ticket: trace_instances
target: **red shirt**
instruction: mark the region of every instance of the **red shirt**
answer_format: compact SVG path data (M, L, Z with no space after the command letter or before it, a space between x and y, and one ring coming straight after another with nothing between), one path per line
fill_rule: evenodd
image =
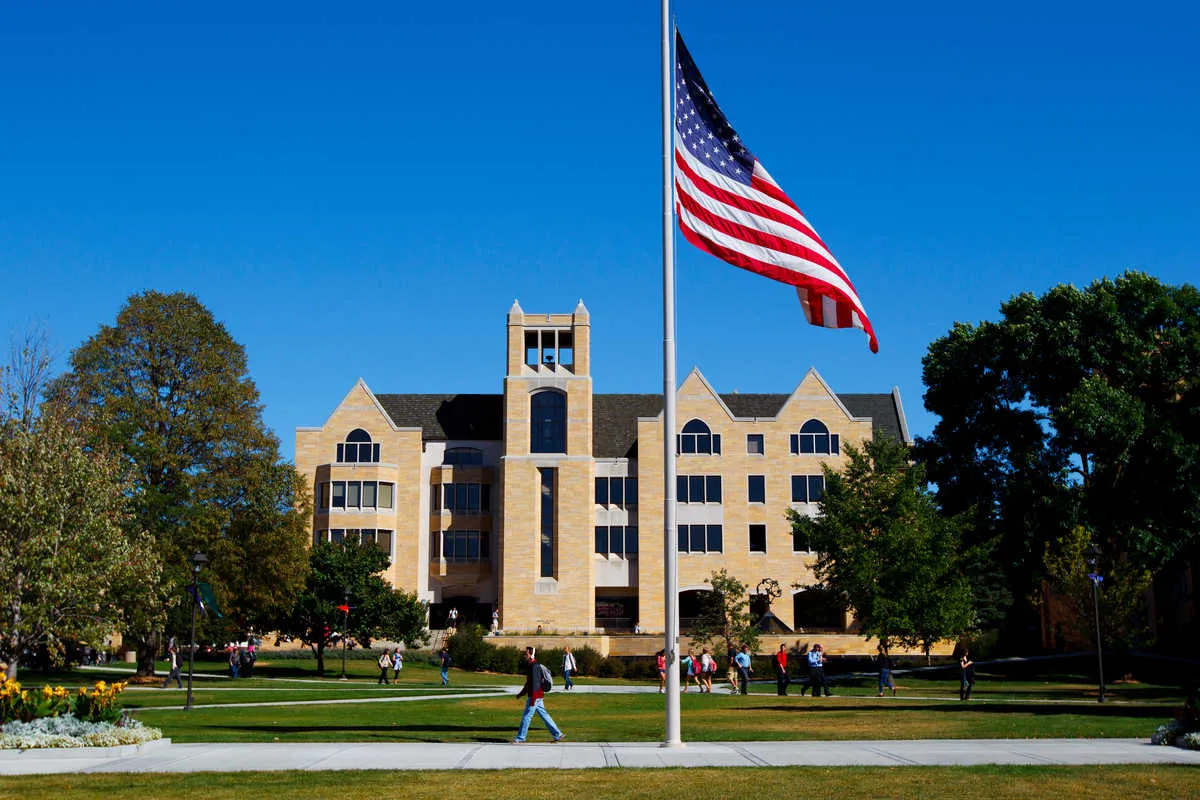
M785 650L777 652L775 657L778 664L780 668L786 672L788 656Z

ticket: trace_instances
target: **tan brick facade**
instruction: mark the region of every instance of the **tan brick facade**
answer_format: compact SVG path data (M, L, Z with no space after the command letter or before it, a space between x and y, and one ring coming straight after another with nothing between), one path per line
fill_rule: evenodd
M466 604L461 617L486 623L497 605L505 631L593 634L637 624L647 633L663 630L663 446L660 399L650 395L593 395L590 361L591 316L581 302L571 314L526 314L515 302L507 317L507 360L501 396L374 395L361 380L321 427L297 429L296 465L314 491L313 535L358 536L365 530L394 554L387 578L431 602L431 626L439 628L448 606ZM786 592L771 609L783 624L798 630L815 625L795 609L807 608L791 595L812 584L813 555L794 542L785 512L790 506L809 513L816 504L794 500L793 479L807 492L803 476L820 476L822 464L841 467L845 447L877 436L882 420L861 414L864 408L888 417L894 435L908 439L898 395L836 395L812 369L789 395L719 395L695 368L679 387L676 435L695 419L718 453L680 453L676 473L720 490L720 498L678 503L677 516L690 546L678 556L680 593L703 590L710 573L723 568L753 589L764 579L774 579ZM636 497L608 504L596 504L597 481L636 480ZM751 475L766 490L761 502L749 497ZM701 530L701 552L693 552L687 530ZM391 508L383 508L384 484L393 484ZM847 627L849 619L824 620L819 627ZM800 434L806 423L816 424L817 439ZM387 541L370 531L391 532Z

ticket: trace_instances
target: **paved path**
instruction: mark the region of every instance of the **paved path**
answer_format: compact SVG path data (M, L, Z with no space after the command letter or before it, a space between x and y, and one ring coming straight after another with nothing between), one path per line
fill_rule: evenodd
M542 769L636 768L643 767L902 766L1010 764L1017 765L1182 764L1200 766L1200 751L1151 746L1145 739L1015 739L1011 740L937 740L693 743L672 749L653 743L549 743L501 744L479 743L432 743L172 744L163 740L139 748L116 748L124 752L99 754L94 750L64 750L0 751L0 775L64 773L229 772L273 770L424 770L525 768Z

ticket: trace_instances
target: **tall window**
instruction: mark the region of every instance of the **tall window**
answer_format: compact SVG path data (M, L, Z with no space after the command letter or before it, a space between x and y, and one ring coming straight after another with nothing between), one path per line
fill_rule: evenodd
M595 526L595 553L608 556L615 556L629 558L636 557L638 550L638 526L614 526Z
M704 421L697 419L693 419L686 423L678 437L677 446L679 454L721 454L721 438L719 434L713 435Z
M804 423L800 430L799 434L792 434L790 438L790 445L791 453L803 455L811 454L838 455L840 451L839 434L830 434L828 429L820 420L812 419Z
M346 437L345 442L337 444L337 463L376 463L380 461L380 444L372 442L370 435L362 429L354 429Z
M599 505L625 507L637 505L637 478L617 477L596 477L595 482L595 503Z
M749 552L765 553L767 549L766 544L767 540L766 529L766 525L760 524L751 524L749 527Z
M473 466L482 465L483 461L483 454L480 449L471 447L455 447L446 449L443 458L443 465L450 466Z
M556 501L555 494L555 470L551 468L539 468L541 502L540 507L540 577L554 577L555 548L554 523Z
M366 481L333 481L320 484L319 508L323 510L332 508L336 509L367 510L376 508L387 509L393 508L394 484L386 482Z
M765 490L765 476L761 475L750 475L748 478L748 503L766 503Z
M566 453L566 395L557 391L540 391L531 397L531 434L530 453Z
M440 493L436 487L432 493L433 499L433 511L439 511L443 510L464 513L490 513L490 484L470 483L443 483Z
M824 475L792 475L792 503L816 503L822 501L825 485Z

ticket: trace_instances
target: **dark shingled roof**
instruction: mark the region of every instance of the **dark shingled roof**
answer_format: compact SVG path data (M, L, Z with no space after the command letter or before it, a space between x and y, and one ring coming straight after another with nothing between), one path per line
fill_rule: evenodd
M496 394L424 395L380 394L375 396L398 427L421 428L426 441L464 440L501 441L503 434L503 396ZM656 417L663 409L661 394L594 394L593 399L593 456L597 458L637 458L637 418ZM872 418L875 435L902 439L900 411L891 393L885 394L843 394L837 395L853 416ZM774 418L790 395L784 394L739 394L720 395L734 415L741 418Z

